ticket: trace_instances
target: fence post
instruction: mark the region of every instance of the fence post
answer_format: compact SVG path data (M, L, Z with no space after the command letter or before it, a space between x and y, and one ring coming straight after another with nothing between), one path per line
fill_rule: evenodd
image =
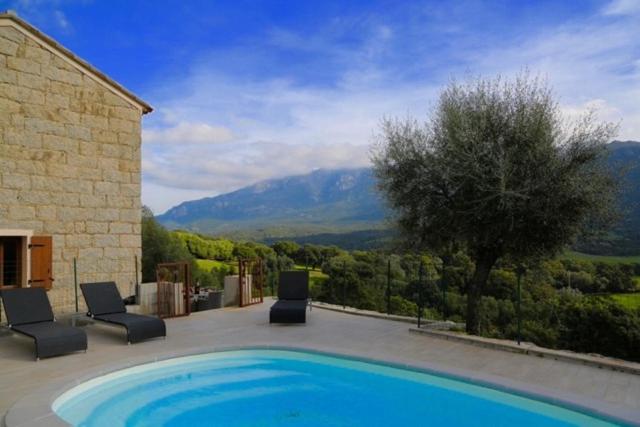
M387 314L390 315L391 313L391 259L388 260L387 279Z
M444 256L442 259L441 283L442 293L442 312L443 320L446 320L447 315L446 300L446 290L447 286L446 279L446 270L447 260L448 256Z
M344 261L343 266L343 274L342 293L342 301L343 309L347 308L346 307L346 261Z
M135 275L135 296L136 304L140 304L140 286L138 274L138 259L137 255L134 255L135 267L134 273Z
M421 327L422 307L422 289L423 285L424 267L423 262L421 259L419 269L418 294L418 299L417 303L418 307L418 323L417 325L419 329Z
M75 303L75 310L77 314L79 312L78 297L78 291L77 270L77 260L74 256L73 261L74 282Z
M279 275L279 270L277 266L272 273L271 271L270 277L269 275L270 279L271 296L274 297L275 295L274 285L276 277Z
M517 274L517 344L520 345L521 343L521 281L522 277L525 272L525 268L521 265L519 265L516 272Z

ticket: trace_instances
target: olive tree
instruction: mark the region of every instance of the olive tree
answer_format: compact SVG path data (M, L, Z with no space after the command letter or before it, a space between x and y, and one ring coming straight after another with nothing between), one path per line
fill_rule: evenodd
M611 222L614 210L612 206L617 192L617 181L605 168L606 143L614 136L616 128L611 123L599 123L593 113L588 113L579 119L569 120L563 116L547 85L539 79L523 74L512 80L494 79L476 79L462 83L452 82L442 92L430 117L423 124L414 119L383 121L381 132L372 151L372 160L379 187L391 208L404 240L417 248L438 251L454 248L465 250L475 263L474 272L467 285L467 332L479 334L479 301L493 266L501 257L519 261L550 256L561 250L585 230L601 227Z

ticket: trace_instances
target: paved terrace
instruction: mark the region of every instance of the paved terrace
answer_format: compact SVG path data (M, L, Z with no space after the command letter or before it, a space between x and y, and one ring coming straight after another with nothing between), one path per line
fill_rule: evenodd
M61 391L61 385L121 367L176 355L241 346L287 346L353 355L442 371L533 393L537 393L619 416L640 423L640 376L580 365L572 363L517 354L410 333L408 323L357 316L315 308L309 313L307 325L280 326L268 324L268 309L272 302L268 301L263 304L241 309L226 309L195 313L188 317L167 320L168 336L167 340L155 340L128 346L124 342L124 333L117 328L96 324L85 326L89 341L89 352L34 361L31 340L17 336L0 336L0 414L4 414L15 402L43 387Z

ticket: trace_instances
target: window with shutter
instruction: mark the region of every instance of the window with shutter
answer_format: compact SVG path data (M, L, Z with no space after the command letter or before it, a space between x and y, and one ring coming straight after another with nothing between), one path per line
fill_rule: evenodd
M11 236L0 236L0 289L14 288L22 286L23 270L22 262L23 246L21 237Z
M52 276L52 236L32 236L29 248L31 252L30 257L31 266L29 283L31 287L41 287L46 289L50 289L54 280Z

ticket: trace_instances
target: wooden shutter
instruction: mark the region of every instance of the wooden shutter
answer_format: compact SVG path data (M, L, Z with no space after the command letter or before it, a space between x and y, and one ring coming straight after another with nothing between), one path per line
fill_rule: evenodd
M52 236L32 236L30 246L29 244L31 263L30 268L31 276L29 281L30 287L41 287L46 289L50 289L54 280L52 276Z
M0 241L0 289L4 288L5 287L4 282L4 245L1 239Z

